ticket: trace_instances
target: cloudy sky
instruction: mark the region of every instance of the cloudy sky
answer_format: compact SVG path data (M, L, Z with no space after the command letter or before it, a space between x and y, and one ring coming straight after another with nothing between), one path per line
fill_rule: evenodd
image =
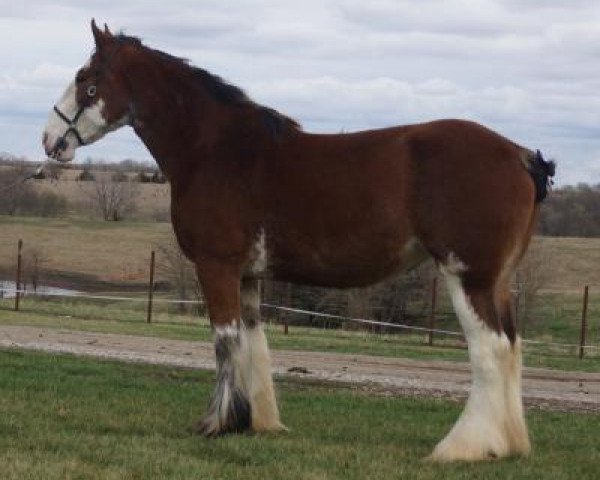
M113 29L141 37L147 45L181 56L245 89L254 100L278 109L301 122L305 130L323 132L349 131L451 117L474 119L531 148L538 148L559 162L559 184L600 183L600 2L596 0L301 0L212 0L86 1L0 0L0 151L36 159L43 158L40 137L49 110L76 71L88 58L94 45L88 22L93 17ZM128 127L78 151L78 159L93 158L151 160L150 156Z

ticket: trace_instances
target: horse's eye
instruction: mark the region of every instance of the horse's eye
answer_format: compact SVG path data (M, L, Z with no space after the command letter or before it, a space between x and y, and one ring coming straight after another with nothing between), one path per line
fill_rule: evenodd
M90 85L87 90L87 93L88 97L93 97L96 95L97 89L95 85Z

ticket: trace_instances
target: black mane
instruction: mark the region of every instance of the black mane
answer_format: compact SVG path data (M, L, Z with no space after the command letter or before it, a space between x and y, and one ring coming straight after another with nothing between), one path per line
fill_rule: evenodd
M258 109L261 113L265 126L273 136L278 136L288 129L299 129L300 125L296 121L289 117L280 113L273 109L256 103L248 97L246 93L240 88L229 83L219 76L211 73L204 69L190 65L190 60L183 58L174 56L159 50L154 49L144 46L139 38L119 33L116 37L119 42L124 43L129 43L149 50L160 57L168 61L177 63L186 66L198 80L213 99L226 105L237 106L249 106Z

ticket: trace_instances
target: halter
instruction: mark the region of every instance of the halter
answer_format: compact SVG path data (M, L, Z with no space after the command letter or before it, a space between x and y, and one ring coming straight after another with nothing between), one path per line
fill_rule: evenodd
M56 103L53 107L54 112L67 124L67 128L63 134L63 135L58 138L52 150L50 156L55 159L59 152L64 151L68 145L66 138L69 133L73 133L80 146L86 145L86 143L83 139L81 134L77 128L77 122L87 107L82 105L78 110L72 119L71 119L57 107ZM96 72L96 82L88 87L86 93L89 98L94 98L97 93L97 86L102 74L112 61L120 46L120 41L115 48L108 59L102 63L101 67Z
M77 128L77 123L81 115L86 108L85 106L80 106L74 117L70 119L59 109L57 105L53 105L54 112L68 125L68 127L62 136L58 138L54 148L54 153L67 148L66 138L69 133L73 133L81 146L86 145L86 144ZM96 93L96 85L91 85L86 92L89 98L93 98Z

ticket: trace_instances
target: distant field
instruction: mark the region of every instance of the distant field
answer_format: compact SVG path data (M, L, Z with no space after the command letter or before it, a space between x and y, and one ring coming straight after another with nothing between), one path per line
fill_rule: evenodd
M559 291L571 290L582 291L584 285L589 285L600 291L600 238L573 238L551 237L536 237L532 244L531 249L541 249L545 263L544 267L548 273L543 284L543 289Z
M17 240L23 239L25 249L39 249L45 258L44 268L52 272L54 277L63 275L67 282L74 278L82 277L115 283L144 281L148 275L148 264L151 251L157 243L168 241L171 234L171 227L170 223L144 222L111 222L83 219L49 219L45 218L0 216L0 271L5 272L5 277L12 278L16 257Z
M17 239L22 238L26 246L41 249L48 259L46 266L51 270L72 276L83 275L105 281L142 281L147 274L148 257L153 246L169 238L171 227L169 223L149 222L113 222L76 218L54 219L0 216L0 271L10 272L15 260ZM543 290L580 292L585 284L600 288L600 238L561 238L539 237L533 241L532 249L539 250L543 258L542 266L545 272L542 286Z

